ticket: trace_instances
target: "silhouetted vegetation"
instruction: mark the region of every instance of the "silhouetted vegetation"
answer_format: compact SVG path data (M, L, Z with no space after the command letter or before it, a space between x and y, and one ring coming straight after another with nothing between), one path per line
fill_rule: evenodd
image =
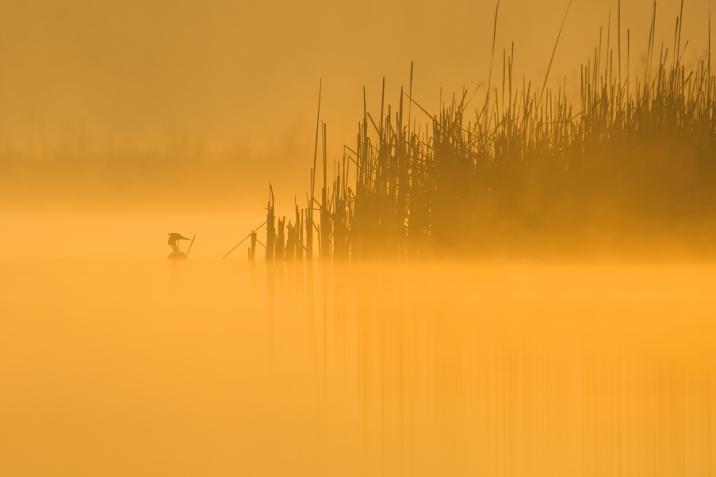
M673 46L656 48L654 27L657 7L653 10L645 69L635 74L631 66L630 30L606 31L588 62L581 67L579 104L567 97L566 85L550 89L548 75L540 85L514 78L514 48L503 53L500 86L493 85L491 70L487 91L465 92L441 103L440 111L432 115L412 95L413 70L408 88L402 90L395 109L385 103L385 80L378 117L364 109L353 147L345 145L343 157L333 164L334 176L329 178L326 151L326 126L317 121L315 154L307 205L288 225L291 241L283 239L284 218L277 234L272 225L275 205L269 200L268 257L312 257L315 230L321 257L389 257L460 252L477 253L515 247L578 249L603 239L606 244L667 239L708 241L716 224L716 82L709 58L694 66L684 66L681 18L677 18ZM322 149L322 187L316 191L316 159Z

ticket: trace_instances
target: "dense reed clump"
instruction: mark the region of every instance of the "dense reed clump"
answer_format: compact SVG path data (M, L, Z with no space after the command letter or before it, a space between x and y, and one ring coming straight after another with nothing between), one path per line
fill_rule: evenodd
M579 103L569 99L565 86L549 88L547 77L539 87L522 79L519 87L514 77L514 47L503 54L501 87L492 86L492 70L487 92L470 94L467 90L442 105L437 115L427 112L412 95L413 72L411 67L409 88L401 91L396 110L385 104L385 80L379 116L375 117L364 107L354 146L345 145L342 159L336 162L334 178L329 181L325 126L317 120L315 153L307 205L288 225L292 239L287 242L269 226L266 257L312 257L314 232L321 257L387 257L450 253L483 253L520 247L530 249L576 250L591 246L656 242L663 239L708 242L716 229L716 82L709 59L691 68L682 62L681 17L677 19L673 48L655 48L654 8L644 71L636 74L630 70L630 31L623 42L620 24L616 49L611 47L610 30L581 70ZM316 190L315 182L319 149L323 151L321 191ZM485 101L467 111L478 96ZM273 198L269 204L269 220L273 222ZM428 125L419 128L418 119L428 118Z

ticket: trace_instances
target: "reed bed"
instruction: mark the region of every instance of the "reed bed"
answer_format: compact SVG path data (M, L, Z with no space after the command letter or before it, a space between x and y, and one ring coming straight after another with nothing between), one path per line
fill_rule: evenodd
M620 14L615 34L607 27L588 61L581 68L578 102L568 98L566 84L551 88L549 77L561 30L544 81L538 84L514 77L515 47L503 52L501 73L493 80L492 66L486 91L465 91L441 103L438 113L428 112L413 95L413 67L408 88L402 88L395 108L386 104L384 79L378 116L364 108L353 145L345 145L340 160L328 161L326 125L320 122L320 91L313 163L305 206L295 205L295 217L274 227L273 192L269 201L266 258L312 259L316 248L322 258L400 257L455 253L486 253L517 248L567 250L585 248L602 240L608 246L632 240L643 243L664 238L708 244L713 239L716 222L716 82L709 58L689 67L683 63L682 15L676 20L673 46L655 45L655 5L649 34L647 60L643 72L632 69L630 30L622 31ZM319 157L322 184L316 184Z

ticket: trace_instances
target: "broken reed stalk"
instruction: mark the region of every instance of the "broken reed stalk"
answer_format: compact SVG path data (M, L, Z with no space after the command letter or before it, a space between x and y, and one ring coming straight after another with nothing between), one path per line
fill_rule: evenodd
M314 146L313 165L311 169L310 195L310 199L307 205L306 214L306 255L309 260L313 258L313 229L314 225L313 216L313 211L315 199L315 176L316 172L319 134L321 105L322 87L322 79L319 82L318 107L316 122Z

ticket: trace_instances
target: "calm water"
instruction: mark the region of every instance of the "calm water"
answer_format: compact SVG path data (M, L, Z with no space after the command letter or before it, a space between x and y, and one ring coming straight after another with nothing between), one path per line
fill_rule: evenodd
M196 261L174 266L162 261L76 261L6 260L0 264L0 475L15 476L230 476L473 475L496 476L707 476L713 473L716 377L716 265L496 263L447 264L278 265L271 269L242 262Z

